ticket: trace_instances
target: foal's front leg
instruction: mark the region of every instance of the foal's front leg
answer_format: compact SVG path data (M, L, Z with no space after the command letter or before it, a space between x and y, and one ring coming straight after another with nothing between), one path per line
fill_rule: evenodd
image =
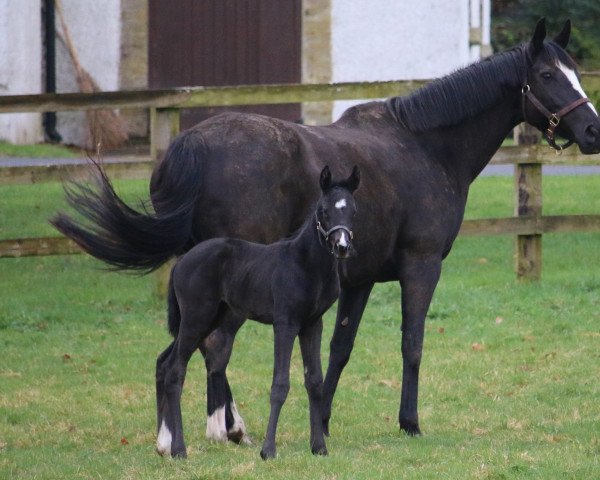
M278 325L274 324L274 364L273 379L270 397L270 403L271 407L268 425L264 443L260 455L264 460L276 457L276 444L275 439L278 420L282 406L286 399L288 394L290 385L289 378L290 362L294 341L298 334L299 328L293 325Z
M324 435L322 416L323 376L320 355L321 347L322 325L322 318L320 317L313 323L304 327L300 332L299 337L304 366L304 374L305 386L308 394L310 414L310 444L312 453L316 455L327 455L327 450Z

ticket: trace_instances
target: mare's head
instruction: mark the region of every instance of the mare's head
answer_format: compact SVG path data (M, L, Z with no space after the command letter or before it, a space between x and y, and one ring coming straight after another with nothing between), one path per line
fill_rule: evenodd
M356 204L352 193L358 188L360 181L360 172L356 165L347 179L340 181L333 181L329 167L325 165L320 176L320 185L322 194L318 202L315 214L317 230L329 251L339 259L347 258L355 253L352 242L353 238L352 227L356 209Z
M554 133L579 146L583 154L600 153L600 120L592 103L586 100L586 96L580 85L580 77L575 63L565 51L570 38L571 24L567 21L562 30L554 39L546 41L546 29L545 20L543 17L537 24L532 39L527 45L527 78L523 88L523 111L526 121L541 130L554 148L560 151L561 147L554 142Z

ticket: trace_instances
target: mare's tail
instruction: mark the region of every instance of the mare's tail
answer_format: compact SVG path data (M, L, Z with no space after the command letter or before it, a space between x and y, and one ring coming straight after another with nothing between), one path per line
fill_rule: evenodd
M168 328L169 332L173 337L177 337L181 320L181 314L178 302L176 296L173 284L173 272L171 272L169 282L167 298L168 308Z
M92 168L95 183L91 186L80 183L74 183L65 188L68 203L83 217L83 221L60 213L50 220L51 224L66 236L72 239L86 252L110 265L117 270L135 270L145 273L155 270L175 255L183 253L193 245L192 230L193 211L201 183L202 158L207 150L199 131L191 130L182 134L173 141L153 175L153 185L152 202L156 213L148 212L143 206L141 211L134 210L119 198L101 166L94 161Z

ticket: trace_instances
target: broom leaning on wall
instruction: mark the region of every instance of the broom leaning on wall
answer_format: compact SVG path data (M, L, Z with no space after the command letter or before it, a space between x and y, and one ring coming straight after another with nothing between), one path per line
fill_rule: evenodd
M87 145L89 149L99 151L101 147L104 149L117 147L123 145L128 139L128 135L126 126L121 117L114 110L102 109L86 110L86 115L88 123L89 133ZM61 26L62 34L57 29L57 36L64 44L68 52L75 69L77 82L79 89L82 93L92 93L102 91L88 72L82 67L65 21L63 13L62 4L60 0L55 0L55 6Z

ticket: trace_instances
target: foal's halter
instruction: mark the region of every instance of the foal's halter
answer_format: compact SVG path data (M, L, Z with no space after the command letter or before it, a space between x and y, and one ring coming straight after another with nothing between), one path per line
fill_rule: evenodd
M556 113L550 112L535 96L532 92L529 85L525 84L522 88L522 108L525 121L529 123L527 119L526 110L526 103L528 99L535 108L547 118L549 123L547 128L543 133L550 146L556 150L558 154L562 153L562 150L571 146L575 141L569 140L565 143L561 145L557 144L555 138L555 130L563 117L573 110L582 105L591 101L588 98L582 97L574 101L561 109Z
M325 230L322 226L318 218L315 212L316 227L317 231L321 234L326 242L330 235L334 232L338 230L343 230L348 233L351 240L353 239L353 232L347 227L343 225L338 225L334 226L328 230Z

